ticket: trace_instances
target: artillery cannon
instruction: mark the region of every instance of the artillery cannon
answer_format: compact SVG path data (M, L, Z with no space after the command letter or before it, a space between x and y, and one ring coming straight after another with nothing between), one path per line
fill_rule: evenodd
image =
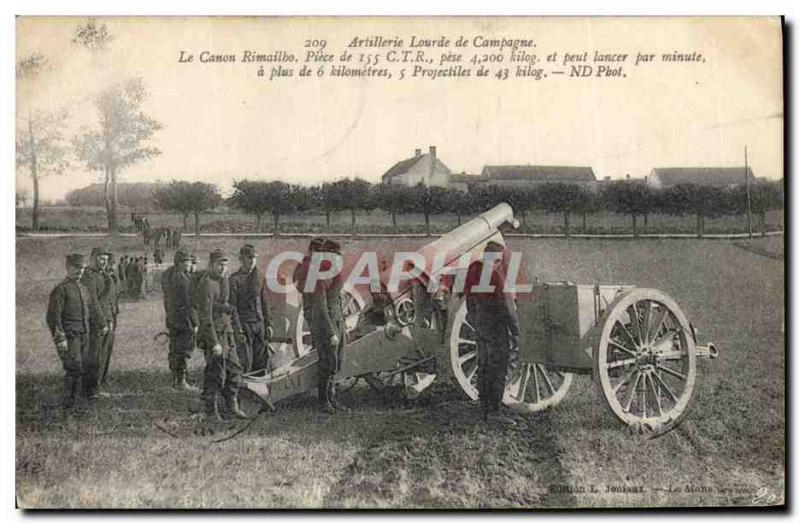
M695 330L674 300L661 291L622 285L578 285L568 282L534 284L529 292L516 296L521 330L519 347L513 349L503 402L512 409L529 414L556 406L566 395L577 374L591 375L608 407L618 419L638 432L657 435L674 428L687 412L692 399L697 373L696 360L700 357L715 357L719 354L714 344L698 345ZM346 384L362 378L375 387L397 381L412 396L423 392L446 369L469 398L477 399L478 362L475 335L467 320L465 299L453 291L456 269L478 259L489 241L505 245L502 229L518 227L509 204L500 204L419 249L420 269L418 278L407 279L395 290L376 290L367 285L345 286L343 294L347 334L342 367L336 378ZM297 291L286 296L287 338L275 347L278 365L271 370L262 370L243 376L247 390L263 401L274 402L315 388L317 356L310 343L301 308L302 295ZM423 284L437 282L431 289Z

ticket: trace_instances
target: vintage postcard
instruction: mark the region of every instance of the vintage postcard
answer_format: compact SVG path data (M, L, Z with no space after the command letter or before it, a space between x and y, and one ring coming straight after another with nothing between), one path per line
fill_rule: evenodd
M16 22L16 498L18 508L463 509L778 507L786 505L783 19L776 17L19 17Z

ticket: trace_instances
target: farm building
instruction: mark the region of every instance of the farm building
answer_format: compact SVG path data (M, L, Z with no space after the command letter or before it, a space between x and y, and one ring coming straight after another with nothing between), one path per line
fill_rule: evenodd
M460 173L454 173L449 176L449 188L456 189L464 192L468 192L472 188L486 182L487 179L483 176L479 174L468 174L464 172Z
M666 188L681 184L691 184L704 185L716 187L729 188L745 183L745 167L682 167L680 168L654 168L646 178L647 185L654 188ZM753 183L756 179L752 170L748 166L746 175Z
M545 166L523 165L485 165L481 174L486 184L513 187L534 187L541 184L550 183L567 183L579 185L591 190L597 190L597 181L593 169L588 166Z
M436 155L436 146L429 146L429 153L423 154L421 149L416 149L413 157L398 162L382 175L383 183L396 183L414 187L420 183L427 186L436 186L447 187L451 171Z

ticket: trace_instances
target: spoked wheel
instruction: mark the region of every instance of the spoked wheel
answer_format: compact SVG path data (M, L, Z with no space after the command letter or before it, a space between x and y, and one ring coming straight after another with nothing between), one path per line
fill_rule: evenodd
M675 427L686 413L692 400L696 376L696 357L694 341L688 321L676 303L663 292L647 289L635 289L624 296L608 313L599 344L594 351L595 374L600 391L615 416L637 432L657 436Z
M518 360L518 351L512 351L503 402L513 409L524 412L537 412L555 406L565 397L574 379L574 374L556 370L543 364ZM473 328L466 320L466 304L464 300L455 310L450 335L450 361L453 375L463 391L473 400L478 399L477 379L478 381L478 358L477 337Z
M359 318L365 307L365 301L357 291L350 286L345 286L342 291L342 302L345 319L345 330L347 335L357 328L358 324ZM300 304L297 311L297 317L295 323L295 345L298 358L308 353L312 348L310 327L306 325L303 313L302 302L302 295L299 296Z

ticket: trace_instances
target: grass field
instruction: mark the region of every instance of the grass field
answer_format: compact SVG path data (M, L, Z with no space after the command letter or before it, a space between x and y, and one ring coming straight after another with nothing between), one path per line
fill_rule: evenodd
M500 431L476 422L477 406L449 382L438 381L414 402L377 398L368 387L357 386L345 395L353 411L321 422L315 415L312 395L280 403L276 416L259 421L236 439L218 445L196 432L199 399L169 390L165 350L152 340L163 324L160 295L122 305L109 397L73 420L61 420L57 408L61 370L44 322L47 293L62 276L65 252L88 252L97 239L17 239L16 324L16 447L17 503L22 507L270 508L281 507L409 508L695 506L782 504L785 484L784 271L782 238L758 239L749 246L769 256L720 240L510 240L510 247L524 251L529 271L542 280L569 280L582 283L626 283L661 289L673 297L700 331L700 339L716 342L722 356L714 362L700 361L694 405L682 426L655 440L633 437L607 410L589 377L579 377L566 399L552 411L521 418L518 427ZM419 240L346 242L343 248L351 252L366 248L390 251L420 246ZM303 247L295 240L255 239L263 258L282 249ZM196 247L203 261L214 246L234 251L242 240L201 239ZM120 253L140 250L137 239L122 239L107 246ZM201 356L192 357L192 376L200 377ZM176 429L177 439L158 429L154 423Z
M105 212L103 208L42 208L39 228L43 231L105 231L107 224ZM349 213L332 213L330 232L327 228L324 215L306 214L293 214L281 218L280 231L284 233L324 233L351 233L351 218ZM256 231L255 217L232 212L216 211L200 216L200 227L202 232L213 233L248 233ZM580 215L571 215L570 228L572 233L631 233L631 217L607 212L587 216L585 231ZM675 217L666 215L653 214L645 225L640 216L637 221L637 228L640 233L696 233L696 220L694 216ZM564 230L562 215L539 212L528 213L519 231L526 233L562 234ZM358 233L370 234L389 233L393 232L391 216L380 210L358 213L356 229ZM747 231L746 215L706 219L705 233L734 233ZM426 233L423 214L397 215L398 233ZM182 216L159 213L145 213L152 227L168 226L183 228ZM431 230L434 234L447 232L457 225L458 218L453 214L431 216ZM767 212L765 227L767 231L783 229L783 210ZM30 231L30 209L20 209L17 213L18 231ZM122 211L119 217L121 231L134 232L129 212ZM272 217L264 216L261 229L265 232L273 232ZM753 230L758 233L760 225L758 217L753 217ZM194 222L191 216L186 230L194 232Z

